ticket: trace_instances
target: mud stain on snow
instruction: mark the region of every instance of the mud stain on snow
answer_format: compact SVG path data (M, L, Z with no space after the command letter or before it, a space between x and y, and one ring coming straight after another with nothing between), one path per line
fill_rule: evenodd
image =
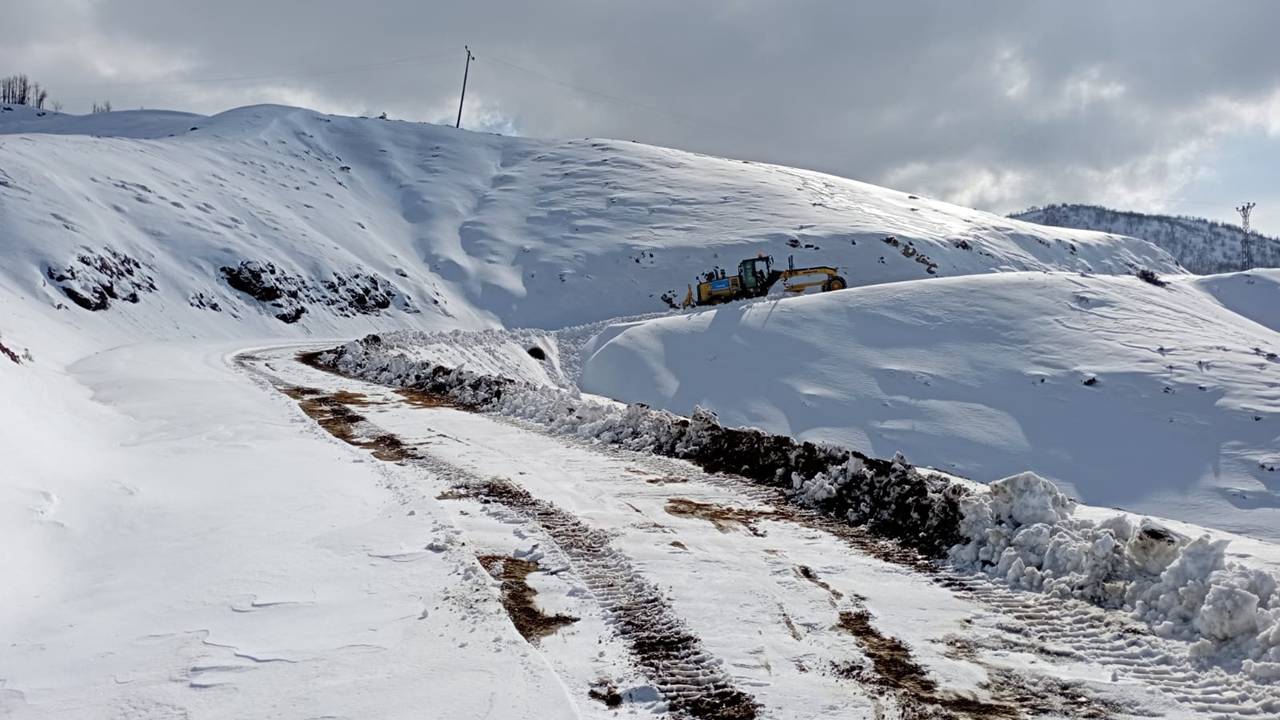
M760 510L730 507L700 502L683 498L671 498L665 506L666 512L674 516L698 518L710 522L721 532L726 533L738 530L746 530L756 535L764 534L754 524L759 520L776 518L781 514L773 510Z
M345 405L369 405L373 403L363 394L345 390L339 390L330 395L333 401Z
M482 503L496 503L520 514L540 527L569 559L575 573L591 589L619 637L626 643L635 662L667 699L671 710L679 716L717 720L754 720L760 710L754 698L736 687L718 659L710 655L676 614L662 591L638 572L627 557L613 547L608 532L588 526L572 514L547 501L535 498L526 490L506 480L476 480L458 485L454 491Z
M501 602L518 632L530 643L537 644L540 639L555 633L562 627L575 623L579 618L561 614L547 615L536 606L534 599L537 593L527 582L528 575L540 569L538 563L529 560L499 555L480 555L477 559L490 575L501 581Z
M843 598L843 593L831 587L828 583L824 581L809 567L805 565L798 565L794 569L797 576L810 582L827 592L830 596L832 600L837 601Z
M838 674L894 692L904 718L1018 718L1022 715L1014 705L976 699L940 691L936 683L919 664L915 662L908 647L896 638L882 634L872 623L870 613L861 607L840 612L837 626L855 637L872 665L869 669L852 664L838 668Z
M395 435L377 431L363 416L351 409L350 403L369 404L364 395L343 391L330 394L325 394L312 388L290 386L281 388L282 392L298 401L299 407L331 435L351 445L368 450L378 459L393 462L398 462L411 459L417 455Z
M453 407L455 404L446 397L442 395L409 388L400 388L395 390L395 393L403 398L407 404L415 407L424 408Z

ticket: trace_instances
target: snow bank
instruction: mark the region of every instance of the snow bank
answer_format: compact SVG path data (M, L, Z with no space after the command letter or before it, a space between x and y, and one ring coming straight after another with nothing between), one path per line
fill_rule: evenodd
M1079 599L1110 608L1123 609L1164 636L1193 641L1192 656L1220 659L1242 658L1246 672L1260 680L1276 677L1280 661L1280 596L1275 575L1225 560L1226 540L1212 540L1207 534L1190 540L1147 518L1136 524L1121 514L1097 523L1073 517L1075 506L1052 482L1029 472L992 482L989 493L970 493L961 498L961 534L966 540L952 548L948 557L959 567L980 571L1013 587Z
M1191 651L1199 657L1242 662L1245 670L1259 680L1280 675L1280 598L1276 575L1224 560L1227 541L1181 535L1148 518L1136 522L1121 514L1097 521L1075 518L1076 503L1052 482L1029 471L999 480L984 489L913 468L900 454L887 461L834 446L804 442L751 429L725 428L711 412L697 409L689 419L638 404L628 405L569 392L554 386L483 375L412 359L395 344L386 352L384 339L372 336L317 355L316 362L343 373L386 384L443 394L462 406L534 422L557 434L690 460L713 472L731 472L788 490L795 501L930 554L944 555L959 569L983 573L1011 587L1072 598L1128 612L1161 635L1195 642Z
M800 441L751 429L725 428L712 413L697 410L690 419L636 404L628 405L569 392L557 387L440 366L428 360L412 359L401 351L384 352L385 341L377 335L316 355L312 362L346 374L389 385L411 388L450 398L457 405L533 422L555 433L626 448L689 460L712 472L733 472L773 486L790 488L805 504L901 541L928 554L939 555L957 540L959 500L965 489L933 475L919 472L900 457L886 462L840 448Z
M473 331L402 331L378 335L378 354L385 357L396 356L416 366L442 366L477 374L517 380L535 386L550 386L568 388L573 386L561 366L560 346L551 332L536 330L490 330Z

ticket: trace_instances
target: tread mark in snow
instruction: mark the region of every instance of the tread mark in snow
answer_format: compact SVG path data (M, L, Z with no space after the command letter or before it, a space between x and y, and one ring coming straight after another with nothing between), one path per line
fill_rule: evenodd
M1117 681L1128 679L1156 688L1198 713L1211 713L1215 718L1280 717L1280 687L1258 683L1244 674L1227 672L1217 667L1196 667L1183 649L1150 633L1144 626L1120 614L1102 610L1079 601L1011 590L979 576L940 573L936 580L959 595L978 602L1015 621L998 628L1011 636L1008 644L1051 657L1062 656L1093 661L1111 669Z
M731 488L757 502L774 508L767 517L746 517L742 520L796 522L836 536L856 551L918 571L963 598L990 608L1006 621L996 627L1006 638L984 638L1011 647L1052 657L1093 661L1111 670L1117 679L1130 679L1159 690L1197 712L1211 713L1219 717L1280 716L1280 688L1262 685L1246 677L1219 669L1195 667L1183 648L1159 638L1120 615L1077 602L1008 590L979 575L965 575L949 571L913 548L877 536L868 530L790 502L783 490L733 475L697 473L698 479ZM1141 710L1115 707L1100 698L1087 696L1079 686L1047 677L1028 677L999 667L987 667L997 699L1032 714L1056 713L1085 718L1110 717L1118 711L1132 715ZM635 603L619 605L618 592L627 590L630 580L618 585L601 559L595 558L593 572L605 567L606 577L587 582L613 618L620 635L626 638L647 672L653 660L645 661L640 653L658 648L640 638L628 638L626 632L646 630L644 625L618 620L618 612L636 609ZM672 708L699 717L754 717L756 703L732 687L703 651L695 638L690 637L698 655L710 662L712 675L724 682L723 691L742 701L750 714L705 713L708 706L681 700L680 691L692 689L674 684L668 667L657 666L652 672L669 673L654 685L672 688ZM581 527L564 531L569 539L594 532L563 511L546 504L549 521L561 515ZM550 435L570 444L579 443L527 422L486 414L491 419ZM643 464L673 468L663 456L635 456ZM280 388L299 399L317 400L310 388ZM420 403L408 402L429 407L452 404L426 392ZM636 576L633 580L652 592L666 614L665 600L645 581ZM541 512L516 505L513 509L541 523ZM625 451L581 443L606 454L635 455ZM403 448L416 463L437 464L438 459L419 456ZM954 648L973 646L967 638L950 638ZM368 439L343 439L363 448L375 445ZM507 485L536 505L540 503L523 491ZM461 474L457 467L436 468L446 473ZM674 470L668 483L689 471ZM616 557L617 552L603 545L599 550ZM456 490L445 494L454 497L470 494ZM341 432L344 422L328 421ZM370 424L375 441L381 431ZM352 420L340 410L338 420ZM348 410L359 423L364 418ZM629 563L619 556L630 572Z
M755 720L759 706L751 696L737 688L720 667L720 661L708 653L672 609L660 590L636 571L624 554L611 547L609 533L590 527L559 507L538 499L508 481L482 480L436 458L424 455L376 426L338 400L336 395L318 393L309 388L276 385L283 392L298 401L303 410L336 438L355 446L371 450L376 458L390 461L411 460L424 469L462 481L448 494L452 499L465 497L500 505L529 519L543 529L570 561L575 571L594 595L618 635L625 641L638 665L668 701L670 709L681 716L714 720ZM506 607L508 594L504 586L503 599Z
M575 571L591 591L644 672L668 700L672 710L690 717L723 720L749 720L757 716L758 704L735 686L719 667L719 661L710 655L677 617L660 590L633 569L628 559L610 545L608 533L588 526L569 513L548 502L537 499L521 488L505 480L475 480L459 485L457 491L480 501L497 503L528 518L541 527L571 561ZM458 469L452 468L454 474L463 475Z

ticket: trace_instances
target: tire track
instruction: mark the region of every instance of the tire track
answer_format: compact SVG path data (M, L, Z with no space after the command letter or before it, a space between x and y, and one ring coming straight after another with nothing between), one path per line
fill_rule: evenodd
M1132 680L1157 689L1198 713L1218 718L1280 718L1280 686L1260 683L1241 673L1230 673L1217 666L1200 667L1188 656L1186 645L1154 636L1146 626L1120 613L1102 610L1082 602L1008 589L981 576L939 572L935 580L963 597L970 598L1014 621L995 628L1005 635L1006 646L1051 657L1064 657L1091 661L1111 670L1116 681Z
M728 518L756 531L754 525L767 521L792 522L833 536L857 552L916 571L974 605L987 608L1003 621L988 630L999 634L986 650L1018 650L1054 660L1067 659L1093 663L1110 670L1117 682L1133 681L1153 688L1195 712L1217 718L1280 718L1280 687L1259 683L1240 673L1230 673L1218 667L1199 667L1188 655L1187 644L1158 638L1147 626L1119 612L1104 610L1080 601L1012 590L980 574L963 574L915 550L795 503L783 489L762 485L732 474L707 474L668 458L601 446L557 435L556 439L637 463L658 474L667 483L698 481L723 488L742 498L745 504L769 509L729 508L698 508L712 522ZM1094 718L1147 714L1142 708L1122 707L1091 694L1076 685L1049 678L1035 677L988 664L973 656L969 659L984 665L992 679L993 700L1010 703L1029 716L1058 713L1069 717ZM497 420L536 432L551 434L528 422L495 416ZM967 637L948 639L963 648L983 647Z
M675 715L703 720L755 720L760 707L753 697L739 689L723 670L721 661L710 654L677 614L659 588L641 575L625 555L613 547L608 532L588 526L572 514L548 502L533 497L528 491L506 479L485 479L430 455L419 446L407 445L351 408L363 402L361 395L328 393L311 388L285 384L272 379L273 386L298 401L299 407L335 438L370 451L378 459L409 464L453 482L447 497L497 505L532 524L554 544L578 578L589 589L615 632L626 644L636 665L664 697Z
M1194 712L1222 718L1280 717L1280 689L1216 667L1199 667L1188 657L1186 644L1157 637L1145 626L1116 611L1106 611L1081 602L1010 590L982 575L961 574L911 548L795 503L784 489L729 474L707 473L670 458L615 448L560 435L526 421L485 413L491 420L555 438L558 442L634 462L658 472L656 485L696 481L725 489L746 501L769 507L764 512L747 508L713 508L686 501L674 505L677 512L753 528L757 522L792 522L834 536L853 550L918 572L965 600L990 610L1002 620L969 638L948 638L949 643L988 670L995 707L1012 705L1025 715L1058 714L1082 719L1142 714L1143 710L1117 706L1076 684L1022 673L980 661L972 649L1028 651L1059 662L1064 659L1090 662L1110 670L1117 681L1129 680L1156 689ZM657 589L638 575L625 557L608 547L608 534L588 527L563 510L535 498L509 481L480 480L413 447L411 462L458 481L457 494L507 508L542 528L569 558L653 683L672 699L672 709L692 717L754 717L759 706L733 685L687 630L670 648L655 642L647 628L684 628ZM385 435L374 427L349 442L376 451L387 451ZM954 715L982 717L982 708L952 708ZM424 404L407 397L406 403L430 407L443 404L436 399ZM396 447L382 459L393 460L404 448ZM882 635L884 647L892 647L893 638Z

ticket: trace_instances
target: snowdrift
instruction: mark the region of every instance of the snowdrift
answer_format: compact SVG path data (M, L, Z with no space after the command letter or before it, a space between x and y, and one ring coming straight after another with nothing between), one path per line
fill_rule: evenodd
M852 285L1023 268L1128 273L1141 266L1165 273L1181 271L1172 257L1144 241L1102 233L1046 228L833 176L610 140L543 141L481 134L424 124L331 116L279 106L246 107L210 117L159 111L122 112L76 117L12 106L0 111L0 292L38 305L87 332L148 337L312 334L350 337L378 328L561 327L668 308L660 296L681 297L694 273L760 253L837 265Z
M728 425L747 425L806 439L834 442L883 458L900 451L913 461L987 482L1031 468L1091 505L1117 506L1274 540L1280 537L1280 338L1280 271L1201 278L1175 277L1164 287L1125 277L1024 273L890 284L780 301L772 300L610 327L585 348L580 385L589 392L687 414L697 405L712 409Z

